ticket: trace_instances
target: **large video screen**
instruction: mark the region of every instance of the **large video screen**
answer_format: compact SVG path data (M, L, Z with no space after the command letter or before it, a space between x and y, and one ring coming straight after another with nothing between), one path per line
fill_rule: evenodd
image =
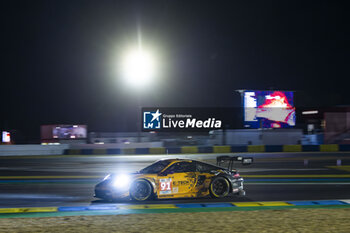
M52 127L52 134L53 138L64 139L73 139L86 138L87 136L87 126L85 125L58 125Z
M285 91L244 91L244 123L245 127L256 128L287 128L295 126L295 109L293 99L293 92Z

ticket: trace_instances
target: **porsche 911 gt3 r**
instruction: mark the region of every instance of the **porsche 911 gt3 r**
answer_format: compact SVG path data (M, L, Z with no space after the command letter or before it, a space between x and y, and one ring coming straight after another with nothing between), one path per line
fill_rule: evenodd
M202 197L209 196L217 198L225 197L231 194L246 195L243 186L243 179L235 169L232 169L233 160L241 160L243 164L248 164L252 162L251 158L245 160L241 157L234 157L222 156L218 158L218 163L229 160L230 164L228 169L221 167L198 161L185 159L166 159L160 160L140 170L139 172L130 174L111 174L105 177L103 181L99 183L95 186L95 197L108 200L113 200L123 198L130 198L134 200L141 201L147 200L153 198L163 199L170 198L181 198Z

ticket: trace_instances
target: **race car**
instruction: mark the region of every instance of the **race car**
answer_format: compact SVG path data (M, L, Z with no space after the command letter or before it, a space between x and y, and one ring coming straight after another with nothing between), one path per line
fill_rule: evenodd
M217 158L217 165L214 165L199 161L187 159L162 159L142 169L138 172L129 174L109 174L99 183L95 187L95 197L110 201L121 199L130 199L138 201L143 201L154 198L158 199L179 198L193 198L210 196L216 198L220 198L225 197L231 194L246 195L243 186L243 179L236 169L232 169L233 163L236 161L242 162L242 164L250 164L253 158L245 158L238 156L233 157L225 156L221 156ZM219 165L226 162L230 162L228 168L224 168Z

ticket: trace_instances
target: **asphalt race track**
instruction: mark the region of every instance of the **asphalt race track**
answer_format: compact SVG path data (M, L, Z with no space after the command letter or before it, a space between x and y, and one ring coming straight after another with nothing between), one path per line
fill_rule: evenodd
M161 158L167 157L180 158L190 158L214 162L217 155L211 154L194 154L192 155L160 155L154 156L150 155L110 156L93 155L83 156L52 156L16 157L0 157L0 208L13 207L58 206L71 206L109 204L100 200L93 198L94 185L100 181L108 173L117 171L128 172L136 171L149 164ZM350 153L338 152L316 152L314 153L268 153L254 154L254 164L245 167L240 164L236 166L245 180L245 189L248 194L244 197L231 197L220 199L211 199L207 198L193 199L160 200L144 202L148 203L174 203L217 202L262 201L314 200L341 199L350 199ZM120 202L133 203L125 200ZM246 156L253 156L250 154L242 154Z

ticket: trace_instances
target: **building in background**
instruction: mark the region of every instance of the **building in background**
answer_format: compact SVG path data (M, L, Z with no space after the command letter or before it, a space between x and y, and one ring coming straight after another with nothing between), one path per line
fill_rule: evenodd
M330 110L324 113L324 120L325 124L324 139L325 143L330 144L350 144L350 107L338 107L336 108L330 109Z

